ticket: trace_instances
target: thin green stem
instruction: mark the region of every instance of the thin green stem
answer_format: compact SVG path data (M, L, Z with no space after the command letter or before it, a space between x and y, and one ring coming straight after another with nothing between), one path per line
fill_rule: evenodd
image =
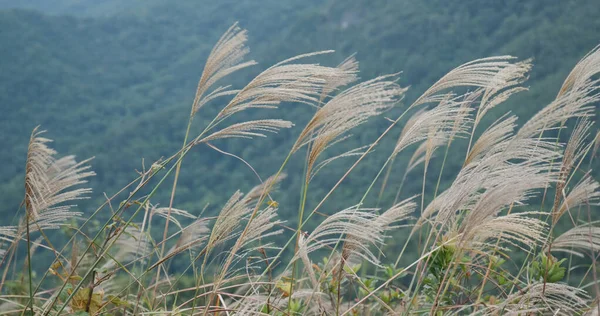
M163 232L162 244L160 253L159 258L163 256L165 248L168 229L174 200L176 189L182 162L181 158L177 163L176 168L175 175L172 187L167 215ZM187 126L186 132L183 143L182 149L186 147L189 134L194 116L190 115ZM161 268L157 269L156 282L160 281L160 274ZM153 306L155 301L157 287L154 287L153 296ZM181 155L185 154L182 151ZM180 157L183 158L183 156Z
M106 247L96 261L91 266L88 270L85 275L59 309L57 314L60 314L71 300L83 284L84 280L90 275L92 271L99 263L105 254L125 231L123 228L114 238L110 244ZM143 207L156 192L164 181L171 173L175 167L175 165L169 169L141 204L130 218L125 224L126 227L129 226L135 217ZM69 278L72 276L76 268L80 265L84 258L84 255L90 250L92 246L109 222L113 220L118 213L117 211L109 220L103 228L99 230L86 249L68 277ZM53 306L57 303L58 297L57 295L50 305L47 314L48 314ZM64 282L58 290L59 294L63 290L66 285ZM178 161L182 159L184 155L182 155L178 160ZM185 151L187 153L190 148ZM123 209L123 206L119 207Z
M30 307L32 315L34 315L33 308L33 291L32 272L31 251L30 228L30 218L29 214L27 214L26 219L26 224L27 246L27 260L28 266L29 288L29 302L24 311L29 307Z

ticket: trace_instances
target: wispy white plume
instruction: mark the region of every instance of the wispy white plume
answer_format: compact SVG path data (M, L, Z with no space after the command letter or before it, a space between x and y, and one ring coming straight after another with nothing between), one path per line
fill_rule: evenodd
M590 251L594 256L594 252L600 251L600 227L596 227L589 224L574 227L562 234L553 241L551 250L569 253L581 257L585 256L584 255L583 251Z
M593 115L596 109L594 103L600 101L600 95L597 81L588 81L574 89L569 90L565 93L560 95L552 102L532 117L521 127L516 135L517 139L536 137L545 130L550 130L572 117L588 117Z
M359 71L359 63L352 54L336 67L342 70L348 74L347 76L338 76L330 78L325 78L326 82L322 90L320 100L322 101L334 91L339 88L347 85L358 80L357 75Z
M417 112L406 124L397 142L393 151L394 156L412 144L429 139L435 143L444 143L452 135L460 134L465 132L464 128L458 128L467 118L469 112L467 108L462 107L464 100L460 101L450 95L445 95L445 98L435 107L429 110Z
M490 149L499 144L507 141L511 137L516 126L517 116L505 114L488 127L477 140L471 148L469 153L464 163L464 166L478 159L483 155L487 153Z
M585 83L600 72L600 45L593 49L580 60L572 70L563 83L558 95L559 97L565 94L571 90L576 90L580 87L587 84Z
M496 315L501 312L504 315L520 315L532 313L537 314L543 314L548 313L554 315L564 315L568 316L577 314L580 309L587 306L586 300L588 297L584 290L560 283L536 283L527 286L516 293L510 295L506 298L500 304L488 306L483 311L483 315Z
M485 114L498 105L506 101L509 97L518 92L527 90L526 88L517 86L527 80L527 74L530 70L532 66L530 59L516 63L511 64L497 72L494 82L485 88L482 98L475 120L474 124L476 127Z
M506 83L506 77L498 75L501 71L507 68L516 66L509 61L515 58L511 56L498 56L479 59L466 63L452 70L445 75L433 85L414 102L411 107L430 102L437 103L446 98L444 96L437 93L457 87L474 87L485 88L501 86Z
M413 211L416 205L410 199L400 202L381 215L377 215L374 209L362 209L357 206L350 207L334 214L326 219L304 240L298 253L300 253L304 256L324 247L332 247L340 241L343 243L342 250L342 257L347 261L352 255L374 264L378 266L379 262L377 256L369 249L374 246L377 250L384 243L384 232L394 227L392 224L405 218L409 213Z
M65 220L78 216L81 213L74 213L70 209L73 205L65 205L64 203L84 198L92 190L87 188L73 189L73 187L87 182L86 178L95 175L87 164L90 159L78 163L73 156L68 156L58 159L54 158L57 152L47 146L51 140L39 136L43 133L36 127L31 135L26 166L25 189L25 202L28 221L37 223L32 228L40 227L45 229L56 228Z
M242 62L243 58L250 51L245 45L247 38L247 31L239 28L235 22L222 36L213 48L207 60L201 77L198 84L193 106L192 114L194 114L204 105L210 101L219 97L237 93L237 90L226 90L230 87L219 87L207 94L206 93L215 83L224 77L236 71L256 64L255 61Z
M326 159L320 162L315 166L312 169L308 179L308 182L312 181L312 180L321 169L331 163L341 158L345 158L350 157L363 155L365 152L364 150L370 146L366 145L368 146L364 146L350 150L341 154Z
M151 213L153 214L169 220L176 225L179 229L183 228L180 222L177 218L178 217L186 218L191 219L195 218L195 216L184 210L177 209L173 208L163 207L151 207ZM169 214L170 211L170 216Z
M586 175L574 188L567 193L559 207L556 208L553 212L553 221L556 222L563 214L569 210L585 203L593 204L598 204L600 201L600 183L594 180L590 175Z
M266 137L265 132L276 133L282 128L290 128L293 126L292 122L278 119L264 119L260 120L248 121L231 125L209 135L204 138L194 141L197 143L208 142L219 139L230 138L244 138L251 139L254 137Z
M330 100L317 111L301 133L293 148L293 152L312 141L315 152L320 152L322 148L326 148L328 144L332 142L349 130L363 123L369 118L376 115L390 108L402 98L406 89L401 87L394 82L396 75L379 76L374 79L352 86L334 97Z
M208 237L209 230L206 219L198 218L193 222L186 227L182 228L178 239L176 244L171 248L167 254L167 256L181 252L190 249L194 250L198 248Z
M245 198L249 203L257 200L263 195L268 196L270 192L272 192L278 189L278 185L287 177L287 174L282 172L277 175L273 175L268 178L260 184L254 187L246 194Z
M526 252L533 248L545 240L547 230L545 222L534 217L546 214L535 212L524 212L522 213L516 213L495 217L490 217L478 225L471 225L469 231L467 231L461 240L462 246L471 249L495 249L499 238L504 243L509 244ZM501 244L499 247L504 248Z
M284 223L276 218L277 216L277 208L272 207L268 207L259 211L249 224L247 229L247 233L243 236L242 247L246 246L252 243L252 242L260 240L261 238L265 238L283 233L283 229L273 230L274 227Z
M584 118L577 123L565 148L561 165L559 182L557 183L553 206L553 221L556 222L561 217L565 210L561 206L560 210L559 208L564 192L563 191L567 182L567 180L572 170L581 158L585 155L592 144L588 144L586 140L589 135L588 132L592 125L592 122Z
M301 59L331 52L331 51L318 52L300 55L280 62L262 72L236 94L230 102L221 110L217 116L217 120L221 121L237 112L252 108L275 108L282 102L294 102L310 104L317 104L322 90L327 81L336 78L346 78L355 74L338 68L327 67L316 64L296 64L291 62Z
M234 237L232 234L236 228L238 228L243 217L250 213L252 210L248 205L243 195L240 191L236 191L230 198L222 209L217 218L211 232L208 243L211 247L218 243L228 240Z

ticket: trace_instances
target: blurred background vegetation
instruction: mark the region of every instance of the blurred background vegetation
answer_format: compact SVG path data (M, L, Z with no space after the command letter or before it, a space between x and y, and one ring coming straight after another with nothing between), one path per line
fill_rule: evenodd
M273 63L301 53L330 49L336 52L318 61L335 65L354 52L359 61L362 79L370 79L378 75L403 71L401 85L411 86L405 103L409 103L442 75L462 63L481 57L509 54L524 59L533 57L534 67L526 86L532 87L486 117L488 124L509 109L524 121L553 99L567 74L577 61L600 42L600 6L596 0L529 1L511 0L416 1L332 0L222 0L218 1L96 0L0 0L0 212L2 225L10 224L22 200L26 150L31 131L37 124L49 132L45 135L55 140L54 147L62 154L75 154L80 159L95 156L91 166L98 175L91 180L95 197L78 205L81 210L91 212L105 199L102 192L111 195L136 177L144 159L146 168L162 157L169 157L181 147L190 107L205 59L219 36L236 21L249 31L250 57L260 64L237 75L232 84L239 86ZM215 214L236 189L246 191L258 182L252 171L239 161L206 147L197 147L184 160L174 206L197 215L208 205L207 214ZM244 158L265 178L277 171L303 126L315 111L310 106L293 104L274 111L256 111L241 115L293 120L296 126L266 139L217 141L215 146ZM400 131L401 125L350 176L321 210L329 214L357 203L390 152ZM285 170L289 176L274 197L280 204L280 216L294 228L298 209L304 155L298 152ZM352 158L327 166L311 184L308 209L320 200L353 162ZM336 147L339 152L369 144L389 125L383 117L354 132L354 136ZM455 144L446 162L441 188L448 186L463 162L466 144ZM391 174L389 187L379 205L388 206L393 200L408 157L399 157ZM420 193L422 175L416 170L408 176L402 195L406 197ZM215 102L196 115L195 132L210 121L221 105ZM443 154L442 149L428 173L427 193L434 190ZM160 190L153 202L168 206L170 189ZM379 190L379 182L368 200L368 206L373 206ZM405 104L384 115L395 118Z

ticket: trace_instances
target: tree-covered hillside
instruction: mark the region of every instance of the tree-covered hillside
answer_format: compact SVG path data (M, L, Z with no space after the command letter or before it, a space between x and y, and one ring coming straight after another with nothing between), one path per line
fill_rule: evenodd
M330 49L337 51L326 59L332 66L354 53L360 62L361 78L369 79L381 74L403 71L400 83L410 87L406 100L410 101L443 74L459 64L479 57L506 54L533 59L535 65L528 82L532 89L517 96L507 107L521 117L528 117L552 99L570 68L587 52L600 42L600 7L593 1L394 1L233 1L123 2L70 1L64 0L50 7L45 1L0 2L0 100L0 130L2 150L0 154L0 214L14 214L21 203L26 146L32 129L38 125L47 130L59 152L76 154L80 158L95 156L92 165L98 176L91 180L95 190L94 201L79 203L88 208L103 200L101 192L113 193L136 176L144 157L146 166L180 149L195 88L204 60L216 39L235 21L249 30L250 56L260 64L239 74L234 80L238 85L273 63L300 53ZM196 214L207 204L219 205L236 189L246 190L257 182L251 170L238 160L218 153L207 147L198 147L184 161L175 204ZM297 127L252 143L226 140L214 143L220 148L245 158L264 178L277 170L271 159L285 156L301 127L315 110L298 105L273 112L255 112L247 115L259 117L280 117L293 120ZM334 195L330 205L340 208L356 203L391 150L395 136L384 141L368 162L360 166L349 178L345 187ZM303 157L299 153L288 167L289 176L277 198L284 202L281 213L296 213ZM354 137L339 146L339 151L372 142L387 125L385 119L377 119L355 133ZM314 181L312 198L319 200L344 171L348 160L330 166ZM196 119L192 133L199 130L217 109L218 104L212 104ZM407 194L421 192L417 179L407 184ZM448 169L459 168L463 157L454 160L451 155L447 164ZM154 203L168 204L168 195L160 195ZM403 166L390 177L397 185ZM394 195L391 189L384 197L389 201ZM385 116L394 117L399 111L393 110Z

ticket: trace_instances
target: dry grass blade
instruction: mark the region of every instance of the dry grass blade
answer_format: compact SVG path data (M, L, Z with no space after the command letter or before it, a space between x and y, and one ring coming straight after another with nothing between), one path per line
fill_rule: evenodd
M242 63L243 58L250 51L245 45L247 38L247 31L239 28L236 23L227 30L213 48L207 60L201 77L199 81L192 109L192 114L194 114L204 105L217 97L229 95L236 93L237 91L226 90L229 87L220 87L205 96L208 90L218 81L224 77L236 71L256 64L254 61L250 61Z
M278 119L265 119L261 120L250 121L234 124L201 139L195 141L196 145L198 143L208 142L219 139L230 138L244 138L251 139L254 137L266 137L265 132L277 133L280 128L290 128L293 126L292 122Z
M91 192L90 188L73 189L73 187L88 182L84 179L95 175L87 164L90 159L77 163L72 155L58 159L54 158L57 153L46 145L50 140L40 136L43 132L36 128L32 133L28 149L25 183L25 204L29 221L36 221L41 228L56 228L58 224L64 220L78 215L70 211L71 206L63 203L86 198L85 195Z

